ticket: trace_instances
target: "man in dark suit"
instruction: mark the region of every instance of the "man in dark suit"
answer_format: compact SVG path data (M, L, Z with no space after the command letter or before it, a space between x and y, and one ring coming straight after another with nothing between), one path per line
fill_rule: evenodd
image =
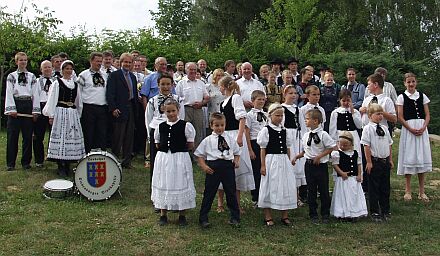
M110 73L107 83L107 90L106 95L109 111L111 112L113 119L113 125L112 150L115 155L119 157L122 149L122 166L128 169L132 168L131 163L135 124L135 116L137 105L138 95L137 97L136 79L135 75L130 71L133 64L133 56L128 53L123 53L120 57L120 62L121 68L118 70Z

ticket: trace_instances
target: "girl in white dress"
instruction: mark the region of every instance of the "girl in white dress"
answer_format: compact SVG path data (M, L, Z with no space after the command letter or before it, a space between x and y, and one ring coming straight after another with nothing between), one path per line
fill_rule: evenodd
M426 95L416 90L417 83L416 76L412 73L405 73L404 80L406 90L403 94L399 95L396 102L398 113L398 118L402 126L399 148L397 175L405 175L406 181L404 200L408 201L412 199L411 192L411 176L417 174L419 182L419 193L418 198L427 203L429 199L425 192L424 185L425 173L432 171L432 160L429 136L427 128L430 121L430 114L428 104L430 101Z
M195 130L192 124L179 119L179 115L180 103L173 98L169 98L163 103L167 121L160 123L154 134L154 138L158 151L154 163L155 167L152 180L152 189L151 200L153 201L155 208L161 209L161 214L159 224L164 225L168 224L167 213L168 210L175 210L179 211L179 225L183 226L187 224L185 213L185 209L195 208L196 204L195 199L196 195L194 185L192 163L188 151L194 147Z
M298 95L295 86L291 85L287 85L284 89L283 98L284 96L284 103L281 105L284 109L284 116L282 126L285 127L287 132L293 140L290 149L290 157L291 159L298 154L304 150L302 148L300 127L299 120L299 109L295 102L297 101ZM307 185L305 175L304 168L305 158L297 159L298 163L294 166L293 166L296 178L296 185L298 189L301 186ZM298 206L302 206L303 202L298 198ZM301 196L300 192L298 195Z
M352 133L348 131L343 131L339 133L338 142L339 150L332 152L331 157L334 169L336 170L337 174L335 181L334 190L331 203L330 214L338 218L349 221L358 219L358 217L367 216L368 213L364 193L361 186L362 178L362 171L361 166L362 162L360 157L361 153L354 149L354 139Z
M240 212L244 213L243 209L240 206L240 191L249 191L255 189L255 185L249 151L247 143L244 137L246 114L247 114L241 97L239 93L239 86L231 77L226 76L219 80L220 90L225 97L225 99L220 106L220 111L226 116L226 125L225 132L230 136L236 139L237 143L241 148L240 161L239 168L236 169L235 174L237 193L237 200L240 208ZM220 212L223 207L223 192L220 185L219 189L218 204Z
M72 61L66 59L61 66L62 78L57 78L53 83L49 90L48 99L46 104L42 112L44 115L49 117L49 123L53 126L50 134L47 159L58 162L58 174L62 176L67 176L70 171L70 163L82 159L85 155L84 139L81 126L80 119L83 105L81 99L80 90L78 90L78 84L74 81L72 77L74 65Z
M264 221L266 226L273 226L274 222L272 216L272 209L281 210L281 222L285 225L291 225L288 215L288 210L297 208L297 196L296 179L293 166L290 160L290 150L293 141L291 136L282 125L284 114L284 109L279 103L275 103L269 106L269 113L270 123L260 131L257 138L257 142L261 148L261 179L258 206L264 209Z

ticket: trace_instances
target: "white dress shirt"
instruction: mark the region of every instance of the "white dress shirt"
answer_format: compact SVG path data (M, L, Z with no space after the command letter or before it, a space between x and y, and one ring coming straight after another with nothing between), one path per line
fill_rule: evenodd
M77 81L78 85L78 90L82 91L81 92L82 100L83 103L88 104L101 105L99 106L107 105L106 92L107 86L106 75L100 71L95 71L88 69L81 72L78 77ZM97 73L101 74L99 75L104 79L104 84L99 84L95 85L93 81L93 76Z
M372 157L383 158L390 156L390 147L393 143L393 141L386 126L381 124L380 125L385 134L384 136L379 136L376 131L377 124L373 122L369 122L363 129L360 143L363 145L367 145L370 146L371 154Z
M246 115L246 126L249 128L250 132L250 139L252 140L256 140L259 132L267 125L269 119L268 114L263 111L258 109L252 108ZM259 113L263 113L266 118L265 120L263 119L260 123L257 119Z
M371 95L364 99L362 106L368 108L369 105L374 96L376 96L378 100L378 104L382 106L383 110L388 113L394 115L396 115L395 107L393 101L388 97L385 94L381 93L383 94L375 95ZM362 113L362 123L364 126L368 124L370 120L369 121L368 113L364 113L363 115ZM384 117L381 122L381 124L385 125L388 130L388 125L387 121Z
M243 77L236 81L239 86L240 90L240 94L244 102L245 101L251 101L251 95L253 91L258 90L263 91L261 92L265 93L265 91L264 87L261 82L253 78L252 78L248 80Z
M224 132L221 134L225 139L230 149L222 152L218 149L218 135L214 132L204 139L202 141L197 148L194 153L197 157L203 157L204 159L209 161L221 159L226 160L233 160L235 155L240 155L240 149L235 139L231 137L231 136Z
M17 113L17 110L15 102L14 97L31 97L33 106L32 110L32 114L41 114L40 102L39 91L37 84L37 80L34 74L28 71L24 71L26 78L26 83L24 84L18 82L19 71L18 70L11 73L7 76L6 85L5 106L5 110L4 114L7 115L10 113Z
M304 151L305 152L304 157L307 159L313 159L324 151L324 150L333 148L336 146L336 142L332 139L328 133L324 131L322 127L315 128L317 129L307 131L302 139L302 140ZM320 139L320 141L317 145L312 138L310 146L307 143L311 132L316 133ZM325 163L329 161L329 155L326 155L320 159L320 163Z
M307 126L306 128L305 119L306 113L310 110L315 108L316 107L321 112L322 116L322 123L319 125L323 128L324 128L324 124L326 121L326 117L324 109L317 103L318 104L314 105L309 102L307 102L306 105L302 106L299 110L299 122L301 126L301 134L304 135L308 130Z
M176 87L176 94L180 97L182 98L183 105L187 106L191 106L196 102L202 102L204 97L209 95L208 94L205 83L200 80L197 79L193 80L184 79L180 81L179 82Z

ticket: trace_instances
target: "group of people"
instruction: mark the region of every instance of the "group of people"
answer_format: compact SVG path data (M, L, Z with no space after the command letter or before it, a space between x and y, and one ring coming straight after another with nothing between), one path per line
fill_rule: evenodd
M156 58L153 72L146 69L146 57L137 52L123 53L115 62L111 51L90 53L90 68L76 75L73 62L58 55L42 62L40 78L27 71L27 55L21 51L15 55L18 70L8 75L7 82L5 113L8 117L7 170L14 170L18 147L18 135L21 130L23 139L22 165L25 170L30 168L33 137L36 166L42 166L44 159L43 140L47 125L51 127L46 159L58 162L58 173L63 176L69 175L69 163L79 160L95 148L106 150L107 146L120 159L124 168L132 168L131 161L137 142L145 143L145 159L149 161L152 203L160 212L159 224L168 224L167 211L179 211L179 225L187 225L185 210L196 207L192 162L196 162L206 174L205 187L199 218L201 227L209 227L208 214L218 192L217 211L222 212L224 195L230 212L230 225L239 225L244 210L240 205L241 191L251 191L254 206L264 209L264 224L274 226L272 209L281 211L281 224L292 225L287 212L307 203L312 224L327 223L331 215L349 221L368 215L364 192L368 191L370 215L375 222L388 221L391 217L390 203L390 172L394 165L392 158L392 128L398 119L402 126L398 157L397 174L406 176L405 200L412 200L410 179L412 175L419 175L419 200L430 201L424 190L424 174L433 168L427 127L430 120L428 96L416 90L417 82L415 74L407 73L404 77L405 92L398 96L392 84L384 81L387 71L381 67L368 77L368 86L356 82L356 70L350 67L346 72L348 83L342 86L335 83L331 69L324 69L320 77L315 77L313 67L307 66L298 72L298 60L292 58L287 61L287 69L283 70L281 60L276 60L260 68L260 78L256 75L250 62L236 63L231 60L226 61L224 67L207 72L207 62L202 59L197 62L176 62L176 71L163 56ZM328 166L329 161L333 167L334 191L330 198ZM319 192L321 201L319 221L317 198Z

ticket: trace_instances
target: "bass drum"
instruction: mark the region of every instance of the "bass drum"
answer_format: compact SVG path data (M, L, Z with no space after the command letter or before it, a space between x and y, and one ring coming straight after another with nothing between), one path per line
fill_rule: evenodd
M105 151L95 151L97 152L92 152L86 155L78 164L75 171L75 184L78 191L85 197L92 201L96 201L109 199L119 188L122 177L122 170L121 165L113 154Z

